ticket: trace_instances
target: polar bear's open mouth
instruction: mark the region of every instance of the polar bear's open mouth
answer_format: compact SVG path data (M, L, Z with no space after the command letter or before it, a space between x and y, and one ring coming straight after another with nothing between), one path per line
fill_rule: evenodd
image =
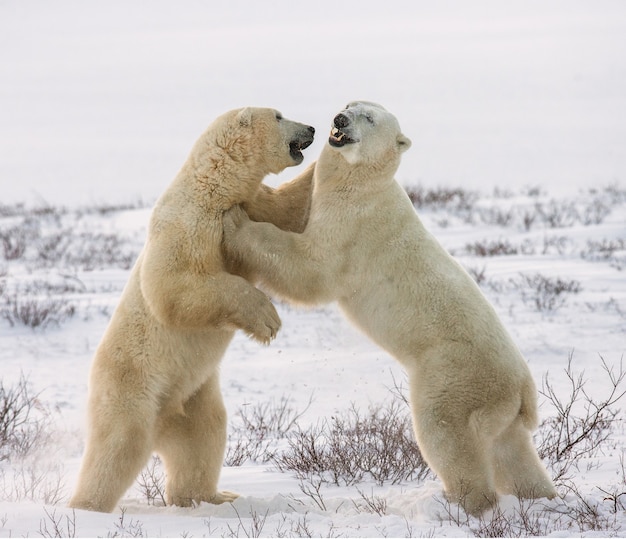
M310 139L300 140L298 139L290 141L289 146L290 154L293 160L299 163L305 158L301 152L312 144L313 140L311 137Z
M336 147L341 147L345 145L345 144L349 144L357 142L356 140L351 138L344 132L335 127L334 126L331 130L329 138L329 145Z

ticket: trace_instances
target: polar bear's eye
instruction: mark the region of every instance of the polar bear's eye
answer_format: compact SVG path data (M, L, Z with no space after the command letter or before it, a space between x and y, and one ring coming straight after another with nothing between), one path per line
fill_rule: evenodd
M372 116L370 115L366 115L366 119L370 124L374 124L374 120Z

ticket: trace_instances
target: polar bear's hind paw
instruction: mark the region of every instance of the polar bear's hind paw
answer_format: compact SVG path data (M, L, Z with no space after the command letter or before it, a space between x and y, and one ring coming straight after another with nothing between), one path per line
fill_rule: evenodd
M231 503L241 495L230 491L218 491L214 497L210 501L210 503L214 504Z

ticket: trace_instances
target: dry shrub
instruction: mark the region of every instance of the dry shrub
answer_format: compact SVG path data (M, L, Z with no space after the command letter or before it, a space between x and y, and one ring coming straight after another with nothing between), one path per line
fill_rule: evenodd
M312 402L312 397L303 411L298 411L293 408L290 401L287 397L283 396L277 400L273 399L252 405L245 405L238 410L232 424L225 460L226 466L240 466L249 461L262 462L268 462L273 458L278 441L285 438L296 426L299 419L308 409Z
M2 247L2 253L5 260L10 261L18 260L24 257L29 244L39 236L39 223L30 218L24 220L19 224L11 227L4 230L0 230L0 244Z
M4 461L8 464L0 467L0 500L9 500L14 501L29 500L51 504L59 503L65 495L64 489L62 469L57 462L50 462L45 458L41 458L50 447L52 439L52 413L41 401L38 394L32 394L26 378L22 375L16 385L7 387L0 380L0 464Z
M58 326L69 318L73 317L76 311L76 307L70 300L60 297L55 297L49 294L30 296L20 292L14 292L13 294L5 296L3 304L0 304L0 317L5 319L13 327L17 325L22 325L33 329L40 328L45 328L51 324Z
M465 248L467 253L475 256L484 257L514 255L519 253L519 248L513 245L505 239L504 239L490 241L490 240L477 241L471 244L467 244Z
M289 449L273 458L279 470L295 472L297 477L302 478L315 476L328 483L351 485L370 478L380 485L389 480L394 484L405 480L422 479L428 475L429 469L422 456L413 437L410 415L405 408L396 402L384 406L370 407L367 413L363 414L354 406L346 413L340 414L306 429L299 429L288 438Z
M0 462L15 457L24 457L34 448L45 443L48 439L48 429L50 422L50 411L39 401L39 394L31 394L27 379L22 375L16 386L6 387L0 379Z
M621 271L626 265L626 238L611 239L605 238L599 241L593 240L588 240L586 248L582 250L580 254L583 259L591 261L596 261L607 262L613 267Z
M551 312L565 305L567 299L567 295L579 293L582 289L579 281L575 280L567 280L556 277L549 277L538 273L530 275L522 274L519 281L514 284L520 288L523 302L533 307L540 312Z
M573 487L573 470L577 469L582 458L588 460L595 457L609 439L619 415L619 409L614 407L626 393L622 387L626 376L621 363L617 373L601 358L601 365L608 378L609 387L604 397L596 401L586 392L584 373L575 374L572 366L573 354L570 354L564 371L569 384L569 394L560 397L546 374L540 393L544 396L555 412L541 423L538 433L538 451L541 458L546 461L556 484Z
M57 515L56 510L49 511L44 507L44 512L46 515L46 519L41 519L40 522L39 534L45 538L71 538L76 537L76 519L75 510L72 510L71 516L68 514Z
M137 479L137 483L141 492L147 500L148 505L156 505L163 506L167 505L165 497L165 476L161 460L158 456L153 455L150 461L144 468Z
M427 208L436 209L440 209L444 208L456 210L462 210L466 211L472 209L478 197L477 193L460 188L455 188L437 187L428 189L420 185L413 187L407 188L406 191L409 198L415 207L419 209Z

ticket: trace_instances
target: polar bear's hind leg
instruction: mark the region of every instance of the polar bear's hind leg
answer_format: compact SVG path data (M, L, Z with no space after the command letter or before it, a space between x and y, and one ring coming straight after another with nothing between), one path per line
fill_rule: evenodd
M99 415L98 420L92 422L76 490L70 501L70 507L103 512L111 512L120 498L132 484L138 474L149 458L152 444L151 431L154 421L149 414L125 413L121 408L119 414L105 412ZM129 410L136 410L141 408L129 406Z
M418 445L426 461L443 483L446 497L450 502L460 504L468 514L477 515L493 507L497 500L493 469L486 443L472 426L468 417L459 418L448 415L441 417L431 410L418 410L413 406L413 417Z
M224 456L227 439L227 417L220 389L218 377L215 373L184 405L184 415L176 414L160 420L157 433L156 450L163 460L166 473L166 500L169 505L188 506L198 502L222 503L234 500L238 494L216 491Z
M494 456L497 490L503 494L513 494L520 498L532 499L545 497L551 499L557 495L556 491L550 478L533 445L531 433L523 424L522 420L518 417L513 424L500 435L494 442Z

